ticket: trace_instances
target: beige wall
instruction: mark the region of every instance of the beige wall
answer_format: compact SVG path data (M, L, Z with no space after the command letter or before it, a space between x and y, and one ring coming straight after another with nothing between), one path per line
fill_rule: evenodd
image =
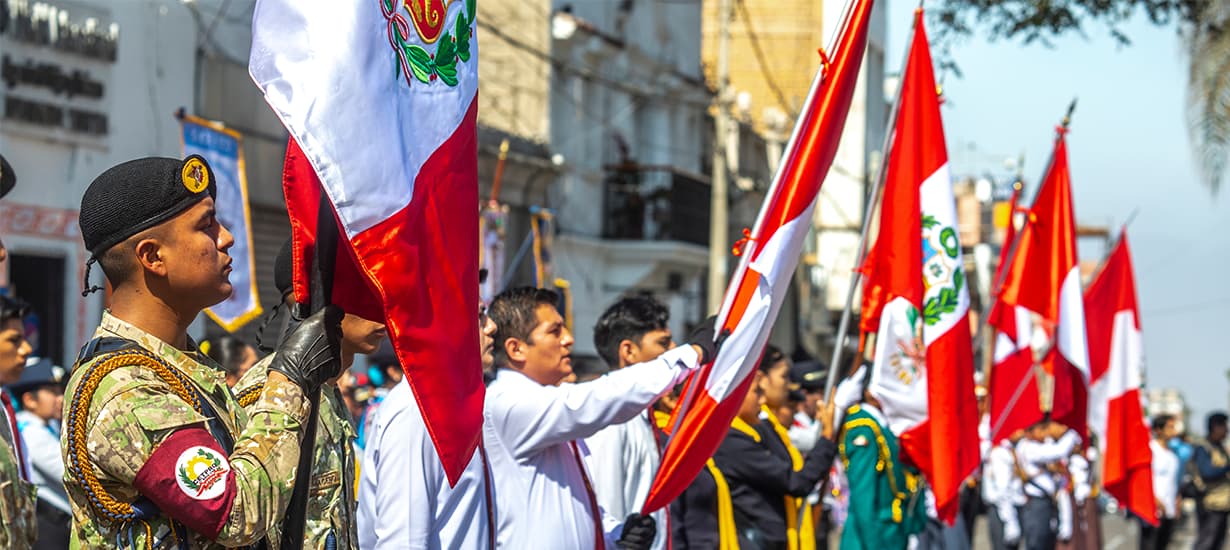
M738 8L739 0L731 0L734 5L734 17L730 25L730 77L735 93L746 92L750 94L751 103L747 113L757 130L764 130L764 113L766 108L778 108L784 113L788 131L807 94L816 71L821 63L816 49L824 46L822 18L824 3L813 0L741 0L747 9ZM715 85L718 27L718 0L703 0L702 39L702 56L707 80ZM786 105L774 93L754 52L748 20L763 52L769 75L782 91Z
M548 95L551 80L549 63L543 58L550 49L549 36L550 2L546 0L484 0L480 5L477 31L481 56L479 71L481 86L479 97L479 123L515 135L539 142L546 142L549 136ZM525 47L520 47L489 31L493 27Z

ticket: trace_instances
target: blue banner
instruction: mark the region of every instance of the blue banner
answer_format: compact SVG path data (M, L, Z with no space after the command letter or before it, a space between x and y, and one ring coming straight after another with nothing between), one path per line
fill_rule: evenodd
M187 115L182 118L182 139L184 155L198 154L204 157L212 168L217 186L216 209L218 221L233 234L235 242L229 253L233 260L230 281L233 286L232 295L226 300L206 310L207 314L227 331L233 332L262 313L257 290L245 166L241 134L214 122Z

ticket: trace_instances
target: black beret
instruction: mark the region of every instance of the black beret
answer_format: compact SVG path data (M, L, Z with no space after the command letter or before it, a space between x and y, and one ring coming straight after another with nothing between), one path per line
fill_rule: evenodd
M216 198L216 186L214 174L205 159L197 154L182 160L162 157L150 157L129 161L110 168L97 177L90 185L83 196L79 216L79 224L86 249L95 257L135 234L155 226L175 216L207 197Z
M0 154L0 198L4 197L12 190L16 183L16 176L12 167L4 157Z
M288 238L283 245L275 259L274 268L274 283L281 296L284 296L293 290L293 239Z

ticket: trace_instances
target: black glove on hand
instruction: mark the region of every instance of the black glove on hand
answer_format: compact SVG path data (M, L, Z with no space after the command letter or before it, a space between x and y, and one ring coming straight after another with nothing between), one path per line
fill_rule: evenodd
M638 513L633 513L626 518L617 546L622 550L647 550L652 546L657 532L655 520L650 516L645 516Z
M729 330L725 329L715 337L717 317L713 315L700 323L689 335L687 341L688 345L695 345L702 349L702 356L698 362L703 365L714 360L722 344L730 334Z
M340 358L341 324L344 312L336 306L330 305L310 316L297 326L282 342L268 368L272 371L280 372L297 385L307 394L312 394L324 383L340 374L342 370Z

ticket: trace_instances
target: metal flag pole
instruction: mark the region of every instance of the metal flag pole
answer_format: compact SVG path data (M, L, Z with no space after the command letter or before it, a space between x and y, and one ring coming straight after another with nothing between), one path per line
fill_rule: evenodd
M887 166L892 146L895 142L896 123L900 108L905 69L897 86L897 96L889 116L880 162L876 174L874 186L869 190L864 215L860 229L859 243L845 304L839 324L832 360L829 366L824 394L825 398L830 394L836 382L836 376L844 350L847 332L852 315L853 301L862 276L861 270L867 251L868 231L871 219L879 204L880 193L885 183ZM905 42L905 51L903 67L908 66L910 46L913 41L913 35L916 29L912 24L910 34Z
M1027 231L1033 231L1032 216L1026 216L1024 224L1010 245L1009 252L1005 259L1005 264L1001 267L987 299L983 306L983 311L980 316L978 332L974 339L973 349L978 349L983 343L983 339L989 328L989 315L1001 292L1009 271ZM1024 376L991 431L992 440L1002 428L1010 413L1016 405L1034 373ZM1068 128L1078 100L1073 97L1061 122L1059 139ZM1046 178L1054 163L1054 148L1042 173L1043 179L1034 191L1034 195L1030 201L1031 209ZM991 372L988 372L986 378L989 384ZM1036 370L1038 366L1035 360L1032 370Z

